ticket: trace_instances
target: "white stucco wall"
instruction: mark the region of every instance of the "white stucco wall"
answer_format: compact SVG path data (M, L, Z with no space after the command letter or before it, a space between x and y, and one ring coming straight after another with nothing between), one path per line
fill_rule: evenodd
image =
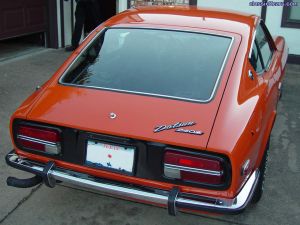
M118 7L117 11L118 13L123 11L127 9L127 0L117 0L118 4L117 3Z
M266 24L269 29L271 34L274 35L279 35L284 37L285 38L289 48L289 54L291 54L300 55L300 42L299 44L300 36L300 29L290 28L281 27L281 22L282 14L283 10L282 7L268 7L267 9Z
M64 27L65 31L64 35L65 43L66 46L71 45L72 30L71 17L71 1L64 1ZM73 14L74 16L74 11Z
M60 10L61 12L60 5L60 0L56 0L57 6L57 18L58 30L58 34L57 32L58 36L58 46L59 48L62 47L61 40L61 17Z
M206 7L210 7L222 9L226 9L239 11L248 13L253 14L260 15L261 13L261 7L253 6L249 6L249 4L250 0L198 0L197 3L198 6Z
M271 35L279 35L284 36L286 40L289 47L289 53L291 54L300 55L300 46L299 42L300 36L300 29L288 28L281 27L281 20L283 11L282 7L270 6L267 9L266 20L266 24L270 31ZM261 16L261 7L253 6L249 6L249 2L253 0L225 0L227 1L221 0L198 0L198 6L211 7L234 10L248 13L255 14Z

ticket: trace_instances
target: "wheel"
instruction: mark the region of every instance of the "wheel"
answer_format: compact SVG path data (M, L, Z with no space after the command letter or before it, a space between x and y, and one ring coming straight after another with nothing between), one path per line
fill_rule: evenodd
M268 159L268 154L269 150L270 138L266 146L265 152L260 165L259 170L260 174L257 185L252 198L251 203L254 204L258 203L260 200L262 196L264 188L264 183L266 172L267 163Z

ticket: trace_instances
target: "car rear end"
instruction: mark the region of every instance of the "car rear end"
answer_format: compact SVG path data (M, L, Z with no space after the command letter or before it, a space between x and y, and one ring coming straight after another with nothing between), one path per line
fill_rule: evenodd
M244 209L251 197L258 174L254 173L248 180L239 194L233 198L220 197L212 196L214 194L226 193L231 184L231 169L230 160L224 155L192 149L147 141L88 132L29 121L15 120L13 124L14 138L17 148L6 157L7 163L13 167L35 174L39 179L35 177L27 180L8 178L8 185L19 187L28 187L36 185L43 181L47 186L52 188L62 181L66 185L126 199L169 208L169 214L175 215L177 210L190 211L209 211L223 213L237 213ZM108 159L112 157L117 159L115 166L124 166L122 170L112 167L109 163L113 164L113 160Z
M232 188L232 180L231 155L220 151L207 151L207 145L235 56L241 40L239 35L200 29L189 28L182 31L173 28L163 29L156 27L114 27L95 32L87 40L79 52L73 54L61 73L54 76L38 96L33 97L28 103L30 110L19 109L12 117L11 128L14 149L6 158L7 163L13 167L35 174L33 178L23 180L15 178L8 178L8 185L19 187L30 187L42 182L52 188L60 182L83 189L87 189L118 197L168 208L169 214L175 215L177 210L190 211L210 211L224 213L237 213L245 208L252 196L259 174L255 170L238 192Z

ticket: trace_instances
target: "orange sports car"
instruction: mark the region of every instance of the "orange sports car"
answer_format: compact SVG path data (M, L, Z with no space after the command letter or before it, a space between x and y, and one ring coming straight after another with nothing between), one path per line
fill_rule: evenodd
M261 199L271 131L275 120L288 53L288 49L283 37L271 36L263 21L257 16L210 9L171 6L167 7L148 7L127 10L103 23L92 32L48 81L31 95L16 111L11 118L11 132L14 148L6 157L7 165L36 175L29 179L7 178L7 185L22 188L32 187L42 182L52 188L59 183L100 192L108 195L167 208L170 215L175 215L177 211L229 213L240 213L250 202L255 203Z

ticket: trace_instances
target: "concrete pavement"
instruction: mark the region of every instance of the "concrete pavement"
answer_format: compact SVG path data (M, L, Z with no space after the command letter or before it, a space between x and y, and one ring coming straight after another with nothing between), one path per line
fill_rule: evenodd
M5 181L7 176L23 177L28 175L5 165L4 157L12 148L8 128L10 115L25 98L34 90L35 86L40 85L50 77L68 55L62 50L44 50L40 52L0 62L0 189L0 225L58 224L62 225L73 224L130 225L145 224L158 225L162 224L183 225L205 224L210 225L227 225L232 224L247 225L292 225L300 223L300 163L300 154L299 150L300 138L300 66L288 65L286 78L284 84L284 93L281 101L278 106L278 114L275 126L272 133L270 155L264 195L260 203L255 206L251 206L243 213L239 215L228 215L222 216L204 215L198 216L180 213L177 217L167 216L167 210L81 191L60 186L54 189L50 189L44 186L39 186L33 189L18 189L6 186Z
M16 54L17 58L15 58L10 54L9 60L4 61L0 60L0 139L0 222L6 216L21 202L28 196L29 196L32 190L28 189L16 189L7 187L5 183L7 175L12 176L24 176L31 177L28 174L8 168L3 157L12 149L11 141L9 135L9 120L11 115L20 104L34 91L36 86L40 85L46 81L64 61L68 54L62 51L50 50L43 50L32 54L22 55Z

